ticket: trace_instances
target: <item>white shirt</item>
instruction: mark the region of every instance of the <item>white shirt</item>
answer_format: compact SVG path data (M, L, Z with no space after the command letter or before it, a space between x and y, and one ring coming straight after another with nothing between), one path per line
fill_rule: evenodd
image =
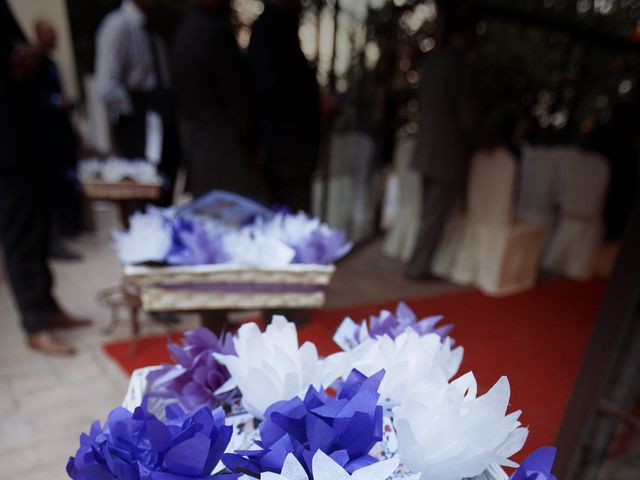
M123 0L121 6L105 17L98 30L96 42L96 59L95 72L98 91L105 103L112 119L116 119L119 115L132 113L133 109L129 91L139 91L146 92L154 90L159 83L155 71L149 33L145 30L146 14L130 0ZM168 64L166 50L161 38L157 35L153 35L157 53L161 79L160 85L168 86Z

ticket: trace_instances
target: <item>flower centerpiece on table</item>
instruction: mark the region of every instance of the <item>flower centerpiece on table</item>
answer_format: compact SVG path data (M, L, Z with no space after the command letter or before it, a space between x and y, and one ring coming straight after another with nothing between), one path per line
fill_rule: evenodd
M345 255L352 247L344 232L333 229L316 218L308 216L302 212L296 214L279 213L268 219L258 217L246 225L232 225L199 216L184 216L174 209L163 209L148 206L144 213L137 212L131 217L129 231L114 231L115 246L120 260L125 264L134 264L152 261L176 265L232 264L261 268L280 268L295 264L309 264L330 265Z

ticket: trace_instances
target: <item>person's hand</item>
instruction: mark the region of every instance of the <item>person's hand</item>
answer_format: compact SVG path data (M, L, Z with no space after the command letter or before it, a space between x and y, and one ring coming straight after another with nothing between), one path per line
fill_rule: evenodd
M32 46L25 42L17 42L11 53L10 60L11 75L14 81L20 81L32 75L38 68L42 60L43 54L42 49Z

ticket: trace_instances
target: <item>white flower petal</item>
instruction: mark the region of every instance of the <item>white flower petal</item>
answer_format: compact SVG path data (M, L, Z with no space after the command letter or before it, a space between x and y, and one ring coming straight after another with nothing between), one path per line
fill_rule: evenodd
M484 395L477 397L477 384L473 374L467 373L449 384L443 379L432 378L416 387L400 406L394 409L394 423L396 428L400 456L403 463L413 471L421 472L424 479L458 480L479 475L492 465L514 465L508 458L521 449L528 433L517 420L520 412L505 415L510 393L508 380L504 376Z

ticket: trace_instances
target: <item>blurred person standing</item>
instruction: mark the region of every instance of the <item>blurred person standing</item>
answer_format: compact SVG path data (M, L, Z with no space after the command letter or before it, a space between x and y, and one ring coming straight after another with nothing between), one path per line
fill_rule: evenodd
M27 337L28 346L44 353L56 355L72 355L74 349L62 343L51 333L51 329L87 325L89 321L73 319L61 310L52 293L52 276L47 264L47 254L52 192L52 166L47 154L43 103L39 94L39 82L43 60L42 50L27 43L5 0L0 0L0 232L8 277Z
M77 166L77 153L79 145L70 117L73 105L64 95L57 66L51 56L57 45L57 34L53 25L44 20L39 20L35 23L36 45L43 53L39 79L39 92L44 110L44 115L46 142L49 148L48 153L49 161L53 163L54 175L54 198L49 253L52 258L64 260L80 260L81 256L67 248L62 241L63 235L75 236L79 234L82 228L82 193L76 170Z
M315 70L311 66L302 52L298 33L301 8L300 0L266 0L264 11L253 25L248 52L252 70L253 84L258 111L259 144L268 191L274 201L295 211L300 210L311 212L311 199L312 175L317 165L319 144L320 102Z
M420 117L413 166L422 176L423 188L422 214L415 249L405 269L405 275L412 279L428 279L434 277L431 270L432 261L444 229L450 216L456 197L464 193L478 122L478 111L472 70L465 58L465 53L475 37L477 18L473 1L457 2L448 10L443 3L438 14L444 28L442 38L443 46L427 57L423 65L419 93Z
M181 118L184 122L187 147L188 190L197 198L213 189L221 189L265 201L266 193L257 171L255 147L255 121L250 88L248 68L236 42L231 22L230 0L193 0L191 7L182 20L174 39L172 61Z
M162 150L158 170L167 181L163 203L168 203L179 164L180 150L175 115L174 98L170 91L170 81L167 50L162 38L148 21L148 15L155 0L123 0L121 6L106 16L99 27L96 40L96 60L95 71L98 90L106 105L112 127L114 143L120 155L126 158L145 158L147 145L147 112L155 112L160 116L162 123Z

